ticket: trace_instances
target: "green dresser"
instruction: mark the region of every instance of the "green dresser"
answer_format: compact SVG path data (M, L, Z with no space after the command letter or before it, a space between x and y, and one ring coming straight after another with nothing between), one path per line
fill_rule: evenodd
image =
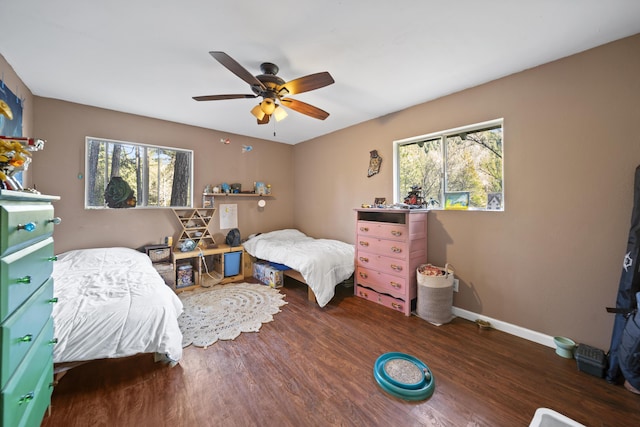
M0 361L0 427L39 426L50 403L53 389L53 355L54 333L51 315L54 301L52 272L54 259L53 226L61 221L54 216L53 201L59 200L58 197L11 191L0 190L0 342L1 346Z

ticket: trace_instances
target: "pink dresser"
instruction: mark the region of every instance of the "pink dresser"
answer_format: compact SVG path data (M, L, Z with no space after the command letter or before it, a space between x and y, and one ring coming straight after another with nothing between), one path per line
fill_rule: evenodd
M419 209L356 209L357 216L356 237L356 252L355 295L402 312L408 317L416 306L417 286L416 269L427 261L427 210Z

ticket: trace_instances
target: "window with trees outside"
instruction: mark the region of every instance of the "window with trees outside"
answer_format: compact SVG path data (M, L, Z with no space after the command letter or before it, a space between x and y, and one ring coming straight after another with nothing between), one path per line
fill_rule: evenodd
M193 151L189 150L96 138L86 136L85 175L85 209L114 208L193 207Z
M402 203L410 192L420 189L423 200L428 207L436 209L504 210L503 184L503 120L499 119L482 123L415 137L394 141L394 201Z

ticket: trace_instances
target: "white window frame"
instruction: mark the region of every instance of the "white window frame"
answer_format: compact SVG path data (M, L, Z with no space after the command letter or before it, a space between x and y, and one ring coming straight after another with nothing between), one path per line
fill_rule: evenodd
M406 195L400 193L399 148L403 145L413 144L417 142L436 139L467 132L468 133L485 128L500 126L502 130L502 136L503 140L502 149L502 205L501 209L491 209L469 208L470 211L480 211L497 212L504 211L505 202L504 197L504 163L505 159L504 152L504 119L500 118L479 123L473 124L408 138L393 141L393 197L394 203L401 203ZM443 195L446 187L446 174L447 144L443 144L442 149L443 161L442 159L443 169L441 172L443 177ZM436 210L444 210L444 200L439 200L440 205L430 208Z

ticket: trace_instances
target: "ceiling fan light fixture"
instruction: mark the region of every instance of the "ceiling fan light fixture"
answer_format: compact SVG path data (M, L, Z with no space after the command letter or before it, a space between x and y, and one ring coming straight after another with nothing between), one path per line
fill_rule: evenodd
M258 120L262 120L264 118L265 114L265 113L262 109L261 104L258 104L251 110L251 114L255 116Z
M261 103L261 108L264 113L265 114L269 115L273 114L274 111L276 107L275 101L273 99L269 98L265 98Z
M284 108L280 106L276 106L276 107L273 113L274 118L279 122L288 116L288 114Z

